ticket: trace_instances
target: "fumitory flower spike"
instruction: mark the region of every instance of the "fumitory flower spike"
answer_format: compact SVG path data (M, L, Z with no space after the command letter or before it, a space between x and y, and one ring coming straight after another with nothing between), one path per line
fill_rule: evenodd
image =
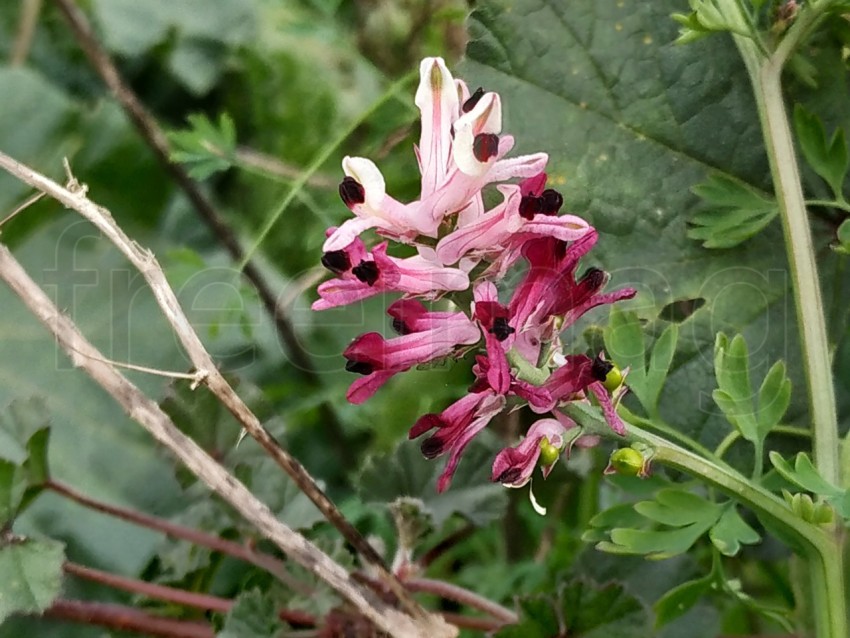
M420 173L419 197L406 203L391 196L379 167L367 157L345 157L339 195L354 217L327 231L320 263L334 276L319 286L314 310L327 310L379 295L399 295L387 309L396 337L371 332L357 336L345 350L346 370L357 375L346 396L354 404L367 400L395 375L430 361L458 359L474 353L473 380L466 394L441 411L424 415L409 430L410 439L426 436L419 445L425 458L449 457L436 485L439 492L448 488L465 449L476 435L506 408L527 408L538 417L518 444L504 448L494 459L491 479L511 488L529 485L538 465L543 479L574 445L593 446L598 438L587 436L558 408L571 401L589 401L598 405L614 433L626 432L615 408L626 389L625 374L603 357L565 352L559 334L592 308L635 296L631 287L603 293L609 275L596 266L578 268L599 238L597 231L579 216L564 212L564 196L548 184L546 152L509 158L515 139L503 130L501 95L481 87L471 92L464 81L454 78L441 58L425 58L420 65L420 80L414 99L421 116L420 138L414 150ZM524 269L523 279L512 292L503 284L515 266ZM491 188L498 197L483 196ZM522 371L539 370L530 377ZM396 253L398 243L408 247Z

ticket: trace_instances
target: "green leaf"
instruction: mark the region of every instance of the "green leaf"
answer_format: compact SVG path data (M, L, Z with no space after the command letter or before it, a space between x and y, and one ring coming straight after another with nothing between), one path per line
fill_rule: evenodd
M682 26L679 37L676 41L677 44L686 44L712 32L730 31L743 35L747 35L749 31L748 26L734 4L732 10L728 9L726 5L720 5L714 0L688 0L692 11L689 15L675 14L670 16Z
M584 542L591 543L604 542L609 539L609 530L613 528L637 528L647 523L644 517L639 514L631 503L623 503L609 508L595 515L588 523L589 529L584 532L581 538Z
M565 626L565 635L581 638L607 638L611 636L622 638L642 638L648 635L649 621L647 610L636 598L627 593L622 585L613 583L602 586L582 580L574 580L559 592L561 617Z
M613 306L610 313L608 324L604 331L604 339L606 352L621 368L630 367L634 369L633 375L640 379L645 372L645 338L638 318L635 313L623 311L619 306Z
M189 173L194 179L203 180L217 172L224 171L231 167L234 161L236 148L236 132L234 122L228 114L222 112L216 125L206 115L200 114L191 115L187 118L191 128L187 130L169 132L168 138L173 147L170 156L173 161L186 165Z
M643 329L638 318L635 313L622 311L618 306L614 306L611 310L608 323L603 332L606 355L622 369L630 368L627 380L628 386L637 397L645 409L649 410L650 400L647 386L646 371L646 350Z
M0 580L3 584L3 592L0 596L0 625L12 614L18 613L31 614L39 614L47 608L59 594L62 580L62 566L64 562L64 545L56 541L13 538L0 538Z
M691 190L704 201L706 209L691 217L693 227L688 232L688 237L702 241L705 248L730 248L752 237L768 225L778 214L778 206L774 198L769 198L750 186L722 174L711 174L707 180L695 186Z
M846 255L850 254L850 219L845 219L836 231L836 236L839 244L832 246L833 250L841 254Z
M497 450L495 441L479 435L467 448L455 474L450 488L442 494L436 493L436 481L443 468L443 459L429 461L423 457L416 442L403 441L391 452L368 459L358 481L358 490L362 498L368 501L380 501L389 503L402 496L420 498L432 515L435 527L439 529L451 515L459 514L478 526L503 517L507 502L506 489L490 480L490 467Z
M665 593L653 606L656 617L656 629L680 617L696 604L712 587L715 579L713 573L708 576L683 583Z
M777 451L770 451L769 456L770 461L783 478L809 492L829 498L843 497L844 491L823 479L817 471L808 455L802 452L798 453L793 468Z
M12 522L17 514L20 505L27 487L26 477L19 466L9 461L0 460L0 530Z
M759 534L741 518L734 503L730 503L718 521L710 530L709 536L716 549L726 556L735 556L740 549L740 544L753 544L759 542L760 538Z
M584 536L590 540L598 540L597 548L605 552L628 554L642 554L650 558L666 558L686 551L717 522L724 510L723 506L715 504L698 495L676 488L667 488L657 491L654 500L640 502L633 505L634 512L642 517L643 521L637 521L618 507L603 513L590 521L594 531ZM659 529L646 527L648 523L666 526ZM608 534L609 542L603 532L605 527L610 527ZM629 527L620 527L616 525L629 525Z
M743 336L739 334L730 341L723 335L718 335L715 348L715 373L719 389L714 391L712 395L716 404L720 407L729 422L740 431L743 437L754 444L758 444L762 441L753 407L753 395L749 375L749 359L746 343Z
M504 627L495 634L495 638L550 638L554 636L568 635L572 638L607 638L614 635L620 638L642 638L648 635L649 619L647 610L641 602L627 593L622 585L612 583L602 586L583 580L573 580L559 590L557 598L535 597L520 599L520 623Z
M640 554L652 559L665 559L688 551L698 539L707 532L713 521L705 521L701 523L696 522L686 526L673 529L655 530L647 530L615 528L611 530L610 535L612 544L600 543L597 547L602 550L630 554Z
M638 288L636 299L618 305L637 314L641 321L653 321L671 301L702 298L705 304L682 324L674 365L665 383L661 416L700 442L713 447L726 422L720 410L697 409L713 382L712 343L719 328L732 335L740 333L771 363L783 357L793 387L805 387L793 313L786 303L791 291L788 270L780 224L771 224L744 244L722 251L709 251L687 237L688 222L702 205L689 189L718 173L764 195L772 190L760 126L747 73L735 49L723 38L707 38L690 47L670 47L676 36L668 14L682 11L682 0L631 4L608 0L555 3L538 0L485 0L477 3L469 24L470 44L459 75L500 94L505 105L503 129L517 138L517 154L544 150L549 153L548 176L564 197L566 209L587 219L601 234L593 253L593 262L613 274L609 288L626 285ZM850 121L850 103L846 99L846 77L841 74L840 51L835 51L831 84L822 83L818 99L839 108L841 121ZM823 256L822 283L825 299L849 299L834 275L835 254ZM805 394L795 392L784 421L792 423L805 418ZM834 240L832 230L822 225L812 227L818 246ZM848 416L846 401L840 412L845 428Z
M560 634L560 623L556 614L552 599L541 597L519 599L520 611L520 623L503 627L495 634L495 638L548 638Z
M247 43L253 38L257 28L257 7L249 0L182 0L176 3L165 0L149 0L143 8L131 0L95 0L92 7L107 46L110 50L126 57L135 57L171 39L170 46L162 47L170 52L169 66L177 79L194 92L203 93L217 80L224 68L222 61L229 48ZM205 56L199 55L202 50L208 51Z
M757 420L758 420L758 437L763 440L774 426L778 424L788 408L791 396L791 383L786 374L784 361L778 361L770 369L762 382L759 393Z
M220 631L216 634L217 638L275 638L287 627L278 617L278 601L272 592L261 592L258 588L242 593L238 596L234 605L227 614Z
M850 159L843 129L837 129L829 140L823 124L815 114L808 112L801 104L796 104L794 111L794 123L799 145L808 163L830 186L837 200L843 201L842 187Z
M650 404L643 406L653 415L657 410L658 403L662 389L670 368L676 348L679 332L678 324L670 324L662 333L654 344L646 376L645 393Z

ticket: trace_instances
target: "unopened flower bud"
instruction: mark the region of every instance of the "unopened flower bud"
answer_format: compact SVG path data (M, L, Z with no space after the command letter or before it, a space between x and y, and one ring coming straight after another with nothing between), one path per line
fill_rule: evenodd
M540 440L541 455L540 453L539 461L542 466L546 467L551 465L557 461L561 453L561 449L554 445L552 445L545 437Z
M613 393L616 389L620 387L624 379L621 369L617 365L612 365L611 369L607 373L603 382L604 387L609 391Z
M632 448L622 448L613 452L610 458L610 464L617 473L629 476L635 476L639 474L644 464L644 459L640 452Z

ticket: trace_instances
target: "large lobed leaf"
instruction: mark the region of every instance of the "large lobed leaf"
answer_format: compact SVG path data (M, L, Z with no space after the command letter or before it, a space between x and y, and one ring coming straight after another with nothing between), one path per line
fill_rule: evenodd
M640 293L629 306L659 335L667 324L665 308L674 303L697 309L680 323L678 352L661 398L661 414L686 432L713 445L729 430L710 398L713 336L719 330L741 332L751 345L753 369L762 372L776 359L786 359L793 386L803 388L786 264L779 225L774 223L753 238L730 250L706 250L687 236L688 222L701 205L690 189L711 175L733 180L758 192L770 192L769 174L751 92L743 65L727 36L709 37L687 46L676 46L677 28L669 14L686 9L685 3L668 0L641 4L616 0L491 0L479 5L470 22L471 41L462 75L472 83L503 94L506 130L517 137L517 153L544 150L550 153L550 182L564 193L565 209L584 215L602 234L593 258L614 274L612 285L632 284ZM800 418L805 398L797 392L788 419ZM819 246L830 239L823 232L815 237Z

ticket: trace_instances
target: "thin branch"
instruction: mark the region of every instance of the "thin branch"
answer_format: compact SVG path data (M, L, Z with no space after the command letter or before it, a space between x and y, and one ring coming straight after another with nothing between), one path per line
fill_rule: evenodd
M64 599L58 599L44 613L45 617L60 620L104 627L118 631L132 632L160 638L214 638L215 633L212 627L207 623L192 621L183 621L160 617L146 613L129 606Z
M467 589L443 581L426 578L409 578L403 582L410 591L433 594L471 607L487 613L500 620L505 624L515 624L520 621L516 613Z
M70 562L66 562L63 566L65 572L80 578L132 593L139 594L148 598L160 600L194 608L225 613L229 611L233 605L234 601L207 594L202 594L122 576Z
M385 584L397 597L404 608L421 622L417 625L411 624L410 619L376 601L370 602L360 588L352 589L353 582L344 570L302 537L280 523L266 507L191 440L176 428L164 412L110 365L91 359L103 356L84 339L72 322L60 314L40 289L25 273L7 250L2 251L5 266L2 276L38 317L53 331L76 365L84 369L107 389L124 406L128 413L177 454L188 467L297 561L315 573L361 609L364 614L383 628L392 616L415 636L426 625L431 636L453 635L454 629L422 609L394 576L389 573L381 558L329 499L299 462L282 448L240 398L219 371L186 317L153 254L132 241L117 225L108 211L87 199L78 184L72 183L73 193L0 152L0 166L19 179L55 198L67 207L77 211L97 227L130 261L146 279L165 317L172 326L196 369L208 373L206 384L222 403L290 476L326 517L378 572ZM82 358L77 351L87 354Z
M129 238L115 222L109 211L93 203L85 195L86 187L79 184L71 175L68 188L64 188L42 175L0 152L0 167L27 184L46 193L67 207L78 212L100 230L109 241L116 246L139 271L147 282L166 319L172 327L198 373L206 375L205 384L243 427L266 451L319 509L325 517L380 575L385 584L397 597L407 611L422 618L427 614L407 593L394 575L389 572L382 558L333 503L303 466L280 445L243 401L220 372L189 322L154 255ZM74 358L79 360L79 353L74 353ZM95 351L94 356L103 356Z
M234 160L237 164L254 169L265 174L290 181L297 179L301 176L301 169L283 162L275 157L244 146L240 146L236 148ZM306 184L315 188L336 190L339 184L339 180L320 174L314 174L306 179ZM226 157L220 149L214 147L209 149L215 154Z
M506 623L502 621L484 617L478 617L468 616L460 614L448 612L441 612L442 617L448 622L458 627L488 632L493 632L510 623Z
M244 561L268 572L290 588L306 596L312 595L313 591L303 583L293 578L287 571L283 562L272 556L257 552L239 543L227 540L214 535L129 509L104 503L91 498L58 481L51 479L44 484L45 488L85 507L146 528L158 531L172 538L180 539Z
M416 561L421 569L425 569L446 552L471 536L476 531L476 527L472 524L468 524L443 539L425 553Z
M0 227L1 227L29 207L44 197L44 192L38 192L28 198L18 206L10 213L0 221Z
M273 320L280 339L288 351L291 363L302 372L305 378L312 386L321 387L321 381L312 360L301 344L284 306L278 302L277 297L255 263L249 260L235 233L198 187L181 165L171 162L169 145L166 135L153 116L123 79L113 61L98 41L90 25L73 0L54 0L91 63L165 170L185 194L201 219L224 247L235 262L239 263L242 274L255 288L262 304ZM329 439L333 445L339 443L338 453L344 454L342 447L342 429L334 412L327 403L322 403L320 420L329 430Z
M20 5L20 16L16 35L12 50L10 61L11 67L23 65L29 54L42 6L42 0L24 0Z

